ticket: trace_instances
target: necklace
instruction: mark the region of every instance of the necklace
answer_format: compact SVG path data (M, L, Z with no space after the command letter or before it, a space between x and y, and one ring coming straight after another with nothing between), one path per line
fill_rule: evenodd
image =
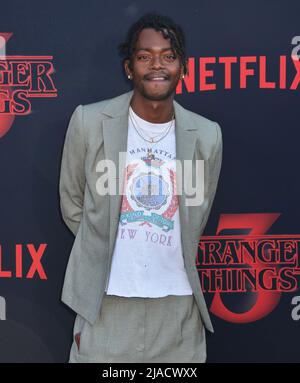
M131 109L131 107L129 111L129 116L134 127L139 136L144 140L151 143L156 143L160 141L165 137L166 137L170 130L172 125L175 121L174 116L175 118L174 112L172 118L172 119L170 123L164 131L165 132L161 133L160 134L153 137L148 136L148 139L143 136L139 130L140 128L138 130L138 124L135 118ZM162 137L155 141L154 139L161 136Z

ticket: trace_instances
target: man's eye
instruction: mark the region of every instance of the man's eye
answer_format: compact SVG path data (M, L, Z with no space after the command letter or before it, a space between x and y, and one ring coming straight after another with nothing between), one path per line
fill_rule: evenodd
M167 58L171 59L175 59L177 57L174 55L167 55Z
M176 56L171 54L169 55L165 55L165 59L166 58L169 60L175 60L176 58ZM138 60L142 60L140 59L145 60L150 59L150 57L146 55L140 55L142 56L138 56Z

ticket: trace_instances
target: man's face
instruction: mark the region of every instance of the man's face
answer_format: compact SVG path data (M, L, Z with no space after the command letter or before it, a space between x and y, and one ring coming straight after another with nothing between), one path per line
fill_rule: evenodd
M125 69L127 74L131 74L134 87L134 91L139 93L145 98L149 100L158 101L164 100L170 97L176 89L177 84L183 72L183 67L181 63L180 58L176 53L172 51L170 39L165 39L160 31L150 28L145 28L140 32L133 55L132 60L133 72L128 67L128 60L125 61Z

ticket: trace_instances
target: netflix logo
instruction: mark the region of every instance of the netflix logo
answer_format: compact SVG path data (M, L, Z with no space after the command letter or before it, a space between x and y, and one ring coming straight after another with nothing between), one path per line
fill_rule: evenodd
M32 243L30 244L16 244L12 253L9 249L4 249L2 245L0 245L0 278L19 278L28 279L37 278L43 280L47 280L47 276L43 267L42 262L42 258L45 252L47 244L43 243L37 247Z
M205 57L190 57L188 60L188 74L178 84L176 90L176 94L182 94L184 85L187 93L195 93L197 90L201 92L208 91L239 89L246 89L252 86L260 89L281 90L290 90L294 91L299 89L300 79L300 62L299 58L300 44L300 36L294 36L291 41L292 48L291 55L287 55L283 54L276 57L267 57L266 55L236 56L231 56L221 57L217 56Z

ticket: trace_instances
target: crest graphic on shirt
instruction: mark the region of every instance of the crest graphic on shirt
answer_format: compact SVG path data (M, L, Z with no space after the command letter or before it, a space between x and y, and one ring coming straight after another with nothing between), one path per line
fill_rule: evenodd
M172 219L178 207L178 199L176 193L176 174L174 170L167 166L167 162L158 158L149 149L147 156L143 157L138 161L133 161L127 165L125 173L125 181L124 185L125 191L123 194L120 218L120 223L123 225L133 222L139 221L141 226L145 225L149 226L156 225L166 232L170 230L174 229L174 222Z

